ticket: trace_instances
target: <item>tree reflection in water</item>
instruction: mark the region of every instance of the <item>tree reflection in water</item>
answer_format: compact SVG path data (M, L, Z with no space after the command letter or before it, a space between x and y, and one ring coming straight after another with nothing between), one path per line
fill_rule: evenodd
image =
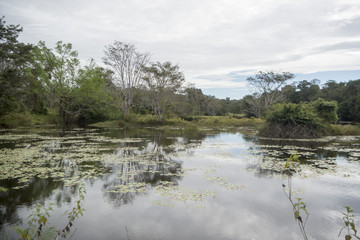
M103 194L116 206L131 203L136 195L146 192L146 188L157 186L162 181L172 182L176 186L181 178L182 170L182 162L176 161L171 156L168 148L166 148L166 153L162 146L155 142L149 142L143 149L133 148L119 148L116 153L116 158L120 160L119 164L114 165L114 172L116 172L116 177L103 185L105 193ZM189 151L189 148L175 149L172 150L173 153L181 151Z

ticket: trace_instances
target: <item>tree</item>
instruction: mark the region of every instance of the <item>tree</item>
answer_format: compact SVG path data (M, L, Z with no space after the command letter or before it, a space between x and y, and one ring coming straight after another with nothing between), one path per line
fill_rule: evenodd
M321 97L327 100L333 100L338 102L339 103L343 101L347 97L343 95L345 94L346 84L342 82L340 83L338 83L333 80L328 80L321 91Z
M224 114L224 108L222 104L221 105L221 101L213 96L206 96L206 99L204 107L204 114L208 116L220 116Z
M315 79L311 80L310 82L306 80L300 81L297 85L297 98L299 102L295 102L297 103L302 102L307 102L314 101L317 99L318 99L320 92L320 87L317 85L321 82L319 80Z
M114 83L118 88L121 100L121 107L126 117L129 114L135 93L135 89L139 87L143 79L144 74L143 70L144 66L148 63L149 59L149 55L145 53L141 53L137 51L134 45L116 41L111 45L107 45L104 51L105 55L103 59L104 63L111 68L114 73L113 79Z
M257 114L253 113L258 117L261 117L264 113L272 105L280 101L282 94L280 90L283 85L289 80L294 78L294 74L287 72L279 73L275 73L271 71L264 72L260 71L255 77L248 77L247 80L251 86L255 89L255 93L253 95L255 101L248 102L250 106L256 104L255 108L260 110Z
M287 84L289 85L285 85L281 90L283 97L283 101L285 102L298 103L300 102L298 98L298 92L295 90L297 89L295 85L296 84Z
M337 109L338 111L338 106L336 101L325 101L324 99L320 98L315 101L311 102L310 103L313 108L314 108L314 112L325 122L334 122L338 120Z
M113 108L112 104L113 98L108 90L108 86L111 81L111 73L103 68L96 65L94 60L91 60L89 65L88 65L83 68L79 69L79 72L77 82L77 86L74 90L74 99L73 110L80 111L79 120L80 125L86 122L91 122L95 121L104 120L107 112L108 111Z
M29 99L30 95L34 95L30 91L35 85L32 79L27 72L27 68L32 61L33 58L31 52L33 45L18 42L17 38L22 31L22 28L18 25L6 25L6 22L3 16L0 20L0 116L13 111L21 110L32 103Z
M145 73L144 80L147 87L149 91L150 99L149 97L150 104L156 114L159 121L163 121L166 111L166 105L170 102L171 98L174 94L178 93L182 86L185 80L183 73L180 72L178 65L173 65L169 62L162 63L158 62L153 64L149 67L144 68Z
M355 121L360 122L360 79L358 80L353 80L346 83L347 84L341 83L337 85L341 86L345 85L341 91L339 91L342 97L341 101L339 101L339 106L338 113L341 120L350 121Z
M201 89L190 86L185 89L186 99L189 105L189 108L191 108L191 114L189 115L195 115L195 116L199 115L204 114L205 104L206 100L206 96L203 93Z
M262 103L261 105L262 98L257 95L259 94L254 94L252 95L246 95L243 99L245 112L248 118L249 117L253 117L260 118L262 114L263 108Z
M79 67L78 53L72 49L72 45L70 43L66 44L61 41L57 42L55 49L55 53L50 49L45 46L45 42L40 41L34 52L35 57L34 72L40 78L43 87L52 104L58 107L61 119L64 124L68 124L80 115L81 109L73 112L72 108L74 97L73 91L77 85L77 75Z

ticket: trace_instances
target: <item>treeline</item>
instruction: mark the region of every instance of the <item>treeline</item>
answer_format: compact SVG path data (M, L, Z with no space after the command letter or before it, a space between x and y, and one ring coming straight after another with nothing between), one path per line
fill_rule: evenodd
M83 124L101 121L125 118L132 114L152 114L156 116L158 121L162 122L165 118L173 116L187 117L195 115L220 115L225 113L221 101L211 96L204 95L201 90L191 86L185 86L185 79L178 66L168 62L151 62L149 54L139 52L134 45L116 41L105 47L103 61L106 67L101 67L92 60L85 66L81 66L77 52L73 50L71 44L59 41L53 49L46 46L45 42L41 41L36 45L22 43L17 40L23 29L18 25L7 25L3 16L0 21L0 117L3 125L29 114L44 116L48 121L67 124L78 123Z
M162 122L168 118L179 117L190 121L196 116L222 116L231 113L239 117L243 116L260 118L265 117L270 107L277 103L294 103L311 102L320 98L338 103L338 112L339 120L348 121L360 121L360 80L338 83L329 80L324 86L320 86L318 80L304 81L287 85L285 84L295 76L290 73L259 72L256 76L246 79L256 90L253 95L248 95L239 100L221 99L203 94L202 90L186 83L183 75L178 66L168 62L152 62L149 54L138 51L134 45L116 41L105 47L103 61L105 67L100 66L91 59L86 66L81 66L77 52L73 50L71 44L59 41L53 49L49 48L42 40L36 45L22 43L17 40L23 29L18 25L6 25L4 16L0 21L0 123L4 126L10 125L15 119L24 118L24 122L31 121L35 116L43 122L70 124L76 123L85 124L107 120L130 119L133 114L151 115L156 116L157 122Z
M309 102L314 101L320 98L330 101L336 101L338 104L338 108L337 112L338 116L338 120L343 121L351 121L360 122L360 79L356 80L352 80L347 82L342 82L338 83L332 80L328 81L322 86L319 85L319 80L315 80L310 81L304 80L296 84L286 86L283 90L284 95L287 102L297 103L304 102Z

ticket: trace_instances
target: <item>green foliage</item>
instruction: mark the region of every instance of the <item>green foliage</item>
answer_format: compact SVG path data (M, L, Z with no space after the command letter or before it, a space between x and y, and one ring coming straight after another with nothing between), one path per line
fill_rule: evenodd
M35 102L34 99L35 84L36 80L32 78L28 75L27 68L32 61L32 55L31 53L33 46L29 44L20 43L17 39L22 30L22 28L18 25L8 25L7 26L3 16L0 20L0 116L16 111L21 111L27 108L37 108L36 104L40 104L41 101ZM37 94L38 97L41 94Z
M262 71L246 79L255 90L255 94L246 96L240 100L221 99L203 94L202 90L190 85L183 91L184 77L177 65L173 65L169 62L149 64L149 54L138 52L134 45L117 41L106 47L104 62L111 70L98 67L92 60L88 66L81 68L77 52L73 50L71 44L59 41L53 49L48 48L42 40L37 46L19 42L18 38L23 29L18 25L7 25L3 16L0 20L0 119L2 126L13 126L39 124L47 121L69 124L77 123L84 124L108 120L117 120L120 126L128 124L130 120L123 117L133 113L145 115L138 120L128 117L139 124L155 123L146 115L154 114L159 122L165 122L167 118L175 119L179 117L189 120L197 116L225 116L231 113L244 114L248 117L266 117L269 124L265 131L267 136L274 136L269 129L274 129L279 132L286 128L285 134L274 134L279 137L305 137L309 135L316 137L329 130L327 124L338 120L345 121L360 121L360 79L342 83L328 81L321 89L318 80L305 80L283 87L286 82L294 77L294 74L286 72L280 73L269 71ZM195 124L243 126L248 120L218 119L203 119ZM43 117L29 118L27 112ZM289 105L273 105L281 101ZM333 127L332 132L342 131ZM19 114L19 119L15 119L15 114ZM272 110L267 114L272 105Z
M352 125L341 125L337 124L339 125L329 125L329 131L331 135L348 135L346 136L353 135L360 135L360 126Z
M35 62L33 66L33 74L39 78L43 88L48 98L54 106L58 108L60 117L65 125L72 121L72 117L77 114L73 112L72 113L71 108L73 101L73 91L76 86L77 71L79 66L79 61L77 57L78 53L72 50L72 45L69 43L66 44L60 41L56 43L54 50L52 50L46 47L45 42L41 41L33 51Z
M0 126L3 127L9 128L13 128L21 126L26 126L43 125L54 124L58 124L60 123L60 119L59 119L57 114L56 114L51 111L46 115L40 114L34 114L27 111L23 111L25 112L12 112L8 114L4 115L0 117Z
M64 228L60 229L56 226L49 226L50 214L53 209L54 204L50 203L47 207L40 204L37 205L35 209L28 217L28 222L27 220L28 228L21 228L19 225L13 228L23 240L33 240L37 239L42 240L49 240L56 239L60 236L65 239L69 233L74 221L79 217L82 216L85 209L82 206L85 199L86 189L83 183L78 189L79 199L76 203L71 212L67 213L68 221Z
M252 87L254 88L255 92L252 96L252 98L249 98L247 102L248 106L248 112L252 113L256 117L262 117L271 106L281 100L282 96L281 88L286 82L295 77L295 75L289 72L277 73L270 71L265 72L261 71L253 77L248 77L247 80Z
M337 121L336 116L333 115L332 108L336 107L333 102L337 102L338 107L337 114L340 121L360 121L360 79L346 82L342 82L338 83L333 80L328 81L321 89L318 80L309 81L305 80L301 81L296 84L288 85L281 90L284 96L284 102L298 103L305 102L317 101L317 99L321 98L328 101L325 105L319 106L321 111L326 111L326 107L330 111L328 116L323 115L323 118L329 121ZM332 102L330 106L328 102Z
M303 200L303 198L298 198L300 197L295 198L296 201L294 201L293 196L292 184L291 179L292 175L288 173L288 187L286 192L286 185L282 184L283 189L284 193L289 200L292 206L292 207L294 218L297 222L300 230L304 239L304 240L308 240L307 234L305 229L307 220L308 220L309 214L309 213L306 208L306 204ZM285 167L284 165L285 170L298 171L300 166L300 161L298 157L298 156L293 154L288 158L286 160Z
M145 75L143 78L145 82L148 89L149 99L150 104L157 117L160 122L163 121L166 114L167 108L175 94L179 92L184 82L184 75L179 71L179 67L168 62L162 63L158 62L153 64L149 67L145 67L143 68Z
M337 104L333 101L331 102L320 99L314 102L297 104L293 103L281 103L273 105L270 111L267 113L266 118L267 126L260 132L264 136L280 137L289 138L311 138L320 136L324 134L328 131L328 123L337 119L336 111L337 109Z
M325 101L324 99L320 98L313 102L312 101L312 105L314 109L317 114L323 121L328 122L334 122L338 120L337 112L338 108L337 103L336 101Z
M201 117L196 118L193 122L200 126L214 126L233 127L248 126L252 126L256 127L263 124L264 122L263 120L254 118L239 118L241 119L231 116L203 116Z
M83 123L89 123L104 120L109 117L108 112L112 111L116 108L113 104L113 98L110 93L110 91L107 91L107 85L111 78L111 73L100 67L96 66L95 62L92 60L89 65L79 70L78 78L76 82L77 86L73 91L73 103L71 109L72 111L79 112L78 122Z
M344 229L348 230L345 236L345 240L349 240L353 238L351 237L355 237L356 239L360 239L360 238L357 234L357 231L355 223L355 217L356 217L353 213L354 211L350 209L350 207L345 205L346 211L347 212L343 213L343 220L345 225L340 231L338 236L339 238L341 234Z
M297 169L300 165L300 161L297 155L293 155L293 154L288 158L286 159L285 168L286 169L287 169L291 170L296 171Z
M302 211L307 216L309 215L308 211L306 209L306 205L302 200L302 198L296 198L296 202L297 201L293 206L294 216L295 220L297 220L301 222L303 221L300 213Z
M38 204L35 209L28 217L28 228L23 229L23 228L18 227L14 227L14 230L20 235L23 240L27 239L29 240L36 239L40 236L43 229L48 222L48 220L50 217L50 212L54 209L51 207L55 204L49 204L48 206L44 206L40 204Z
M308 124L317 125L322 121L319 117L308 105L304 104L284 103L280 103L282 104L277 104L273 106L266 116L266 121L270 123L291 124Z

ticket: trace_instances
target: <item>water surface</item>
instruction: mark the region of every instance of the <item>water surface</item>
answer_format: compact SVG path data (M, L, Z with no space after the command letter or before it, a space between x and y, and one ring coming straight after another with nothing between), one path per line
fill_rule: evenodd
M290 202L285 193L291 180L293 196L302 198L309 214L305 230L310 239L336 239L340 230L344 225L342 214L348 204L355 212L360 213L360 137L332 137L315 140L286 140L257 138L249 128L192 131L176 130L161 131L154 129L100 129L94 128L62 131L55 129L30 129L2 130L0 137L0 216L2 237L19 239L11 227L18 226L26 228L27 217L39 203L46 207L50 202L56 204L51 212L49 225L53 225L60 229L67 223L66 211L70 211L78 199L79 183L85 183L86 193L83 206L86 210L83 216L76 219L71 228L72 239L254 239L303 239ZM290 177L284 169L286 158L296 153L302 163L300 169Z

